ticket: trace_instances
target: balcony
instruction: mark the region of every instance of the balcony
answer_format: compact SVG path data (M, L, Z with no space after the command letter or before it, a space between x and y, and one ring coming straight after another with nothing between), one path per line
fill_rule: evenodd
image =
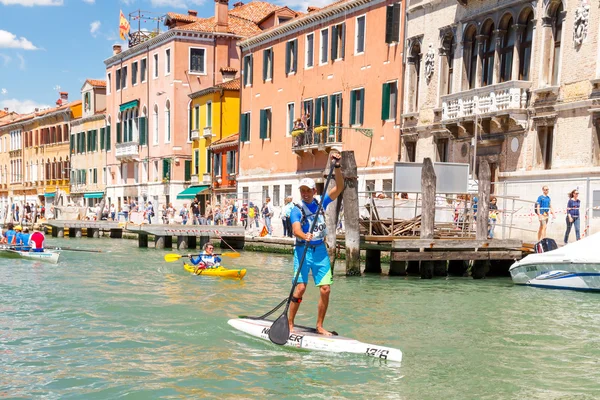
M199 130L196 129L191 131L191 140L198 140L199 138Z
M292 150L299 155L308 152L313 153L316 151L323 151L325 152L332 148L335 148L341 151L342 145L342 129L339 127L329 125L327 126L311 127L296 134L299 131L294 131L295 136L292 137Z
M212 175L210 174L203 174L202 179L202 184L206 184L211 185L212 183Z
M209 139L212 138L212 127L205 127L203 130L203 136L205 139Z
M463 119L470 119L475 116L482 117L493 117L506 115L522 126L527 120L527 109L530 89L533 83L526 81L510 81L497 84L443 96L442 97L442 122L457 122Z
M117 159L122 160L138 158L139 156L139 142L127 142L125 143L116 143L116 152L115 154Z

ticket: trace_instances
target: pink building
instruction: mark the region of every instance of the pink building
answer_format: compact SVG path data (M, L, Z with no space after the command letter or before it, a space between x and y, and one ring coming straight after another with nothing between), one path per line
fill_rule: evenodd
M282 207L284 198L291 195L299 200L297 185L299 179L306 176L314 178L323 186L322 174L329 150L354 150L359 172L359 191L368 187L373 190L391 189L393 164L399 155L402 94L404 2L376 0L344 0L321 9L309 8L308 13L282 26L275 27L240 42L242 53L242 99L240 129L240 171L238 179L238 197L260 204L269 195L275 207Z
M119 207L127 200L134 198L139 202L151 200L156 211L163 204L171 202L177 207L176 196L191 183L192 146L190 121L191 111L189 94L215 85L223 81L220 68L239 66L237 41L292 18L297 15L289 9L263 2L238 3L229 11L227 0L215 0L215 17L198 18L196 11L189 11L187 15L168 13L165 23L169 30L156 35L133 31L128 49L121 51L121 46L113 45L113 55L105 61L107 86L107 134L112 143L107 154L107 197Z

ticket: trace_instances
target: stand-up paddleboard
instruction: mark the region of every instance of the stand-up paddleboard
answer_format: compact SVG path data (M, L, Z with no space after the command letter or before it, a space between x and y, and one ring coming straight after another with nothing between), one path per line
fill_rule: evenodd
M352 339L340 336L326 336L318 334L314 328L295 326L287 341L284 346L311 350L340 353L354 353L387 360L401 362L402 358L402 350L382 346L365 343ZM262 319L245 318L229 319L228 324L238 330L253 336L270 342L269 337L269 330L274 321Z

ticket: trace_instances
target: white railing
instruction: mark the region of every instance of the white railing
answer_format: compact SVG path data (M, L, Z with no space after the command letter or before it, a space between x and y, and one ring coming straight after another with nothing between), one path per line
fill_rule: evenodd
M203 184L212 184L212 178L211 174L203 174L202 181Z
M133 158L139 156L139 142L127 142L125 143L120 143L116 144L116 154L115 152L117 158Z
M191 133L191 140L199 139L199 130L195 129L197 130L192 130Z
M206 139L212 138L212 127L205 127L203 130L203 137Z
M501 112L508 110L525 110L527 106L528 93L531 87L532 83L527 81L511 81L502 83L443 96L442 97L442 121L450 120L469 116Z

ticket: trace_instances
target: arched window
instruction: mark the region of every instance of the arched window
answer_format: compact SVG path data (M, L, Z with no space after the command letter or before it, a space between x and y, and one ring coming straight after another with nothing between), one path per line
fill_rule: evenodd
M167 100L165 106L165 143L170 143L171 139L171 131L170 106L170 102L171 101Z
M533 33L534 29L533 16L533 11L529 10L527 17L524 23L525 26L520 47L520 56L519 75L519 79L526 81L530 80L530 68L532 51Z
M494 60L495 50L494 25L490 20L485 26L482 32L484 36L483 41L483 54L482 59L483 63L482 86L485 86L493 84Z
M563 17L562 15L563 11L563 7L562 3L560 3L552 16L552 25L553 53L551 68L552 85L555 86L559 84L559 67L561 55L561 41L562 33Z
M500 50L501 63L500 68L500 82L510 81L512 78L513 58L516 34L512 17L510 17L503 28L502 46Z
M455 40L453 32L448 32L444 37L442 42L443 54L444 57L442 67L444 71L440 71L440 76L443 78L441 90L443 95L452 93L452 88L454 76L454 60Z
M463 89L473 89L476 87L477 59L478 58L477 49L476 29L474 25L470 25L467 29L465 33L463 45L463 54L464 70L467 80L463 82Z
M153 140L153 144L156 145L158 144L159 132L159 112L158 107L155 103L153 113L153 133L154 131Z

